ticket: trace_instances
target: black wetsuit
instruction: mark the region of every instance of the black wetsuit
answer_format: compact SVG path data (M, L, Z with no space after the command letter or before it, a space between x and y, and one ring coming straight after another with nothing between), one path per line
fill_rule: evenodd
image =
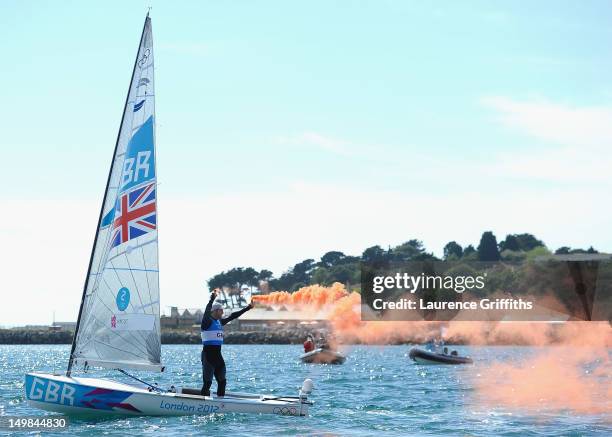
M203 396L210 396L210 388L212 384L213 374L217 382L217 396L224 396L226 384L226 366L221 351L221 345L203 345L201 356L202 367L203 371L203 386L201 391ZM213 294L210 300L206 307L202 320L201 326L201 330L205 331L209 329L214 320L211 315L212 305L216 297ZM222 326L239 317L252 307L248 306L238 311L233 313L229 316L220 320Z

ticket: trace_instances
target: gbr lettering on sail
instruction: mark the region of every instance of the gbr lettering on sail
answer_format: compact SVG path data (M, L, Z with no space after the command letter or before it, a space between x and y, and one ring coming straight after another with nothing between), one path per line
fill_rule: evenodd
M130 157L125 159L122 174L122 181L121 186L124 187L133 182L136 184L149 179L151 157L152 153L149 149L144 151L139 151L135 157Z
M126 155L123 164L121 175L120 191L123 192L142 183L147 182L155 178L155 158L153 136L153 117L151 116L138 130L133 136L128 145L126 151Z

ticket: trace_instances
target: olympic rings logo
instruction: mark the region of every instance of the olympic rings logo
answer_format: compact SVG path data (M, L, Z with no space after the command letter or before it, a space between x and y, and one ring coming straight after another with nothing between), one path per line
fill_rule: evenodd
M286 415L290 415L294 416L297 415L297 411L295 407L276 407L273 409L273 413L276 414Z

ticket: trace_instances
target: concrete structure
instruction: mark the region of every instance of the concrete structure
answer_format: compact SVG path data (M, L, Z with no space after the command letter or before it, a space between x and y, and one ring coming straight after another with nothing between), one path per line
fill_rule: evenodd
M326 327L328 323L325 312L318 312L294 310L290 311L282 307L278 309L256 307L245 314L240 318L227 325L230 330L251 331L265 331L271 328L281 326L285 328L308 327L312 329L318 329Z
M320 312L292 310L290 311L283 307L276 309L268 307L257 307L249 311L239 318L226 325L225 329L229 331L265 331L271 328L281 326L285 328L305 327L309 327L313 329L325 328L327 324L326 312ZM161 327L167 329L176 329L195 328L199 327L202 319L203 313L201 309L180 309L176 307L171 307L169 315L161 315ZM225 312L226 317L232 312L240 310L238 308L230 310L226 308Z
M178 307L171 307L170 316L162 315L160 319L161 326L162 328L173 329L191 327L195 325L199 326L203 317L203 313L201 309L183 309L179 310Z

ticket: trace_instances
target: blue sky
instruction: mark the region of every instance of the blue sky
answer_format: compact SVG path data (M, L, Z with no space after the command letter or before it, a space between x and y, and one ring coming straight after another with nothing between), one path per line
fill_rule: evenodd
M0 198L7 210L0 221L5 287L18 291L13 305L23 305L34 296L46 305L31 320L45 322L58 294L66 298L68 310L58 307L59 318L72 319L79 297L104 185L144 16L150 4L155 45L162 305L201 306L205 278L238 264L271 269L278 274L298 261L335 249L357 254L370 244L393 245L417 237L439 255L445 242L476 243L483 230L493 230L500 239L508 232L533 232L553 249L563 244L612 251L612 238L606 230L612 215L609 204L612 127L612 27L612 5L605 1L482 2L350 1L272 2L29 2L1 0L0 5L0 109L1 131ZM40 271L40 279L24 281L32 267ZM8 309L1 316L9 324L19 323Z

